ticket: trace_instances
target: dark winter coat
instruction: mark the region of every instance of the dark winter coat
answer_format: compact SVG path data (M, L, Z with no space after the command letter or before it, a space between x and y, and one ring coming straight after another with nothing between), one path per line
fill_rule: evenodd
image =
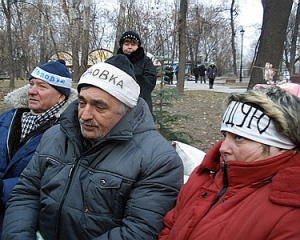
M216 75L217 77L218 71L218 70L216 66L214 65L210 65L207 69L207 74L208 78L213 79L215 79Z
M199 68L199 75L201 76L205 76L206 70L205 66L204 65L200 65Z
M21 129L21 122L22 114L29 111L28 106L28 91L29 85L17 89L6 96L5 99L6 104L10 105L15 108L6 111L0 115L0 178L3 188L0 189L2 196L0 216L0 230L2 227L5 205L10 195L13 188L18 180L20 175L31 159L39 143L42 136L46 130L57 123L60 115L70 102L77 98L77 93L75 89L72 90L68 101L60 110L53 119L42 125L26 137L20 143Z
M300 154L291 150L265 160L255 162L223 161L219 151L222 142L218 142L206 155L202 163L194 171L180 192L176 207L167 214L164 220L165 227L160 236L159 240L210 240L223 239L238 240L242 239L277 240L287 239L292 240L298 240L300 236L299 220L300 216Z
M147 103L150 109L151 113L153 108L152 104L152 100L151 93L155 87L156 85L157 78L157 74L155 66L153 64L152 60L147 56L146 55L143 48L139 47L136 51L132 52L130 55L126 55L132 64L133 64L136 78L138 83L140 87L140 97L144 99ZM117 53L120 54L124 54L121 48L120 47Z
M36 230L39 230L44 239L96 239L100 240L137 239L157 239L158 232L163 228L163 216L174 206L178 192L183 182L183 169L182 162L175 150L158 132L147 105L144 100L140 98L137 106L131 109L105 137L92 147L88 147L82 136L77 118L77 101L70 105L61 117L61 124L49 129L44 135L34 157L24 171L12 194L4 220L3 235L4 239L35 239Z
M194 77L195 76L199 76L200 72L200 71L199 67L195 67L193 70Z

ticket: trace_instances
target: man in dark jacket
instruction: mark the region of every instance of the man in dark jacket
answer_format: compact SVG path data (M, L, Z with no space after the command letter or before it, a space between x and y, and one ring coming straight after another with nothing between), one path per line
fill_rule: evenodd
M204 84L206 84L206 80L205 77L206 73L206 69L204 65L202 63L199 67L199 72L201 85L203 81Z
M193 70L193 73L195 77L195 83L197 83L198 82L200 70L198 66L195 66Z
M41 138L46 130L57 123L62 112L77 96L76 90L71 88L72 82L69 70L66 68L64 60L48 62L35 68L29 78L29 84L23 87L17 89L9 93L4 99L5 103L13 107L0 115L0 199L0 237L2 226L5 207L12 190L18 180L21 173L31 159L39 143ZM61 81L49 81L54 78Z
M209 79L209 89L213 89L214 81L218 73L218 69L214 62L212 62L207 69L207 75Z
M136 32L132 31L125 31L119 41L120 47L117 53L126 55L134 67L135 76L138 84L140 87L140 97L144 99L148 105L151 112L153 112L152 99L151 94L156 85L157 76L156 69L153 64L152 60L145 54L143 47L140 47L142 43L140 37Z
M163 227L163 217L175 204L177 194L183 182L183 169L182 162L175 150L158 132L148 107L144 100L138 97L140 89L135 80L135 76L132 65L124 55L116 55L104 62L94 65L83 74L77 87L79 100L72 103L62 115L60 124L48 130L45 134L33 158L28 166L24 171L11 196L4 221L3 234L3 239L35 239L36 231L45 239L96 239L100 240L133 239L157 239L158 233Z

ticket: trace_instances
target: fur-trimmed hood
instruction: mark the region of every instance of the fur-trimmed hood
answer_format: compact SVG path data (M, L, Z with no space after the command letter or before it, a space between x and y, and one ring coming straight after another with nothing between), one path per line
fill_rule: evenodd
M14 108L28 108L28 90L30 85L28 84L24 86L14 90L6 95L4 98L4 102ZM66 104L64 104L57 114L58 114L58 116L64 111L71 102L77 99L78 94L76 89L71 88L70 94L67 100Z

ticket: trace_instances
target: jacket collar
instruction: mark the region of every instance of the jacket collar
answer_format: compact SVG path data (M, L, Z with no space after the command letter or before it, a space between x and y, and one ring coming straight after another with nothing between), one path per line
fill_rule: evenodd
M9 93L4 97L4 102L14 108L24 108L28 109L28 90L30 86L29 84L28 84L24 86L16 89ZM76 99L77 99L78 93L77 95L77 90L71 88L70 94L68 99L67 100L67 101L60 109L56 114L55 116L58 118L62 112L66 109L69 104Z
M144 49L141 47L140 47L135 51L130 54L131 55L126 55L130 61L130 62L134 64L136 62L143 58L144 58L145 54ZM117 53L120 54L124 54L124 51L123 53L122 48L119 48Z
M270 183L271 188L270 199L272 202L277 204L295 207L300 207L300 153L296 153L292 150L288 151L268 159L260 161L247 163L245 162L231 161L227 162L227 171L229 186L239 188L250 185L253 187L258 187ZM219 152L222 141L221 139L206 155L198 170L198 174L205 172L216 172L217 175L222 175L221 166L223 160ZM216 177L216 179L222 179L222 177Z

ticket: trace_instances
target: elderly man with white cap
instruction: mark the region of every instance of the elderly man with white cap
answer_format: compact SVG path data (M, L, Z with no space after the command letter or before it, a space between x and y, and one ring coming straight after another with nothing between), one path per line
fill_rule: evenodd
M104 63L98 63L87 70L82 76L77 87L78 93L78 100L71 104L63 114L60 125L52 128L46 132L34 157L22 175L11 196L4 221L3 239L35 239L36 232L44 239L113 239L157 239L158 233L163 228L163 217L175 204L177 194L183 182L183 168L181 160L172 146L158 133L149 109L145 101L139 97L139 87L136 82L132 64L124 55L115 55Z

